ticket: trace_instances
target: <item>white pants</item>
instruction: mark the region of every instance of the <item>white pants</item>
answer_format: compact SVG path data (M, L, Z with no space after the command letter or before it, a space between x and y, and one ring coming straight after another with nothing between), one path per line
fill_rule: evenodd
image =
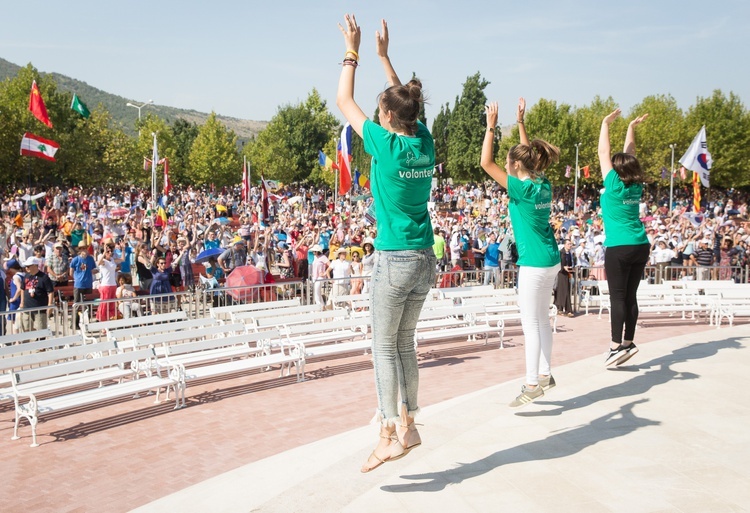
M552 344L552 332L549 315L553 285L560 267L560 263L552 267L541 268L537 267L521 266L518 275L518 302L525 341L526 371L526 385L538 385L539 375L550 375L550 368Z
M314 299L315 304L323 305L324 303L322 293L323 283L322 279L317 279L319 280L314 281L313 289L313 293Z

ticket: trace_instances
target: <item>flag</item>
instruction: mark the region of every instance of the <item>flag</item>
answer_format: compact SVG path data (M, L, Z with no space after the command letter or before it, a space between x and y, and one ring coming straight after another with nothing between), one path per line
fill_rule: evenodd
M662 167L661 170L661 177L662 179L666 179L668 176L668 171L666 167Z
M687 169L697 173L704 187L710 187L709 174L712 165L712 157L707 148L707 144L705 124L697 134L686 152L678 161Z
M71 109L79 113L83 118L87 118L90 116L90 112L86 105L78 98L77 94L74 93L71 105Z
M700 204L701 198L700 187L699 174L696 172L694 172L693 177L693 185L694 199L693 203L695 212L700 212Z
M686 170L684 166L681 166L680 169L680 174L681 180L685 181L687 178L686 174Z
M53 141L46 139L40 137L26 131L22 139L20 150L21 155L31 156L41 158L50 161L55 162L54 156L59 148L59 144Z
M160 222L154 224L156 224L160 226L166 226L167 224L167 214L164 208L160 203L157 209L157 221L161 221Z
M249 174L249 170L246 158L245 156L243 159L242 190L242 201L249 202L250 187Z
M264 177L261 173L261 179L262 201L262 221L265 222L268 218L269 196L269 191L268 186Z
M331 171L334 169L338 169L338 166L323 152L319 149L319 164L325 169Z
M266 187L267 185L269 191L277 191L283 184L277 181L268 179L270 180L266 180Z
M169 178L169 164L167 158L164 158L159 161L159 164L163 164L164 168L164 195L168 195L172 187Z
M45 104L35 81L33 81L30 96L29 105L29 109L38 120L51 128L54 128L49 118Z
M152 164L152 160L145 157L144 158L144 162L143 167L144 171L148 171L150 169Z
M589 179L590 177L590 167L587 165L582 168L582 170L584 174L584 178Z
M571 166L567 164L565 172L565 177L568 178L570 177L571 173Z
M360 174L358 170L355 170L356 182L359 187L365 189L370 189L370 182L366 175Z
M342 195L346 194L350 190L352 182L351 163L352 158L350 154L351 144L351 126L347 121L342 131L338 146L339 187L339 194Z

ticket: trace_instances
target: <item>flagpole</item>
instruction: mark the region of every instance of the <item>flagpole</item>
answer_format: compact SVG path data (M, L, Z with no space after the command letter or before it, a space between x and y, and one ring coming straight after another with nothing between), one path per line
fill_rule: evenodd
M671 151L671 161L670 180L670 184L669 207L669 212L671 213L673 209L673 194L674 172L675 174L674 165L674 159L676 144L669 144Z
M576 173L575 186L573 192L573 213L576 214L578 213L578 172L579 174L578 165L578 148L582 143L575 143L576 151Z
M333 203L333 213L335 213L337 201L338 179L339 173L341 172L340 167L340 162L338 167L339 167L334 174L335 176L334 188L333 195L334 200ZM336 142L335 147L338 148L339 141L338 137L335 141Z

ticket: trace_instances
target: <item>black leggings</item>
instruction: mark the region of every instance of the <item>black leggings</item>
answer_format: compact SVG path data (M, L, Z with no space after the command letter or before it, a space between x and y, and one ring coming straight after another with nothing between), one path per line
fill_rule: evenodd
M612 342L621 344L623 340L623 324L624 326L624 340L633 341L639 312L636 294L646 265L648 261L650 249L649 244L608 247L605 254L605 269L609 288L610 302L611 338Z

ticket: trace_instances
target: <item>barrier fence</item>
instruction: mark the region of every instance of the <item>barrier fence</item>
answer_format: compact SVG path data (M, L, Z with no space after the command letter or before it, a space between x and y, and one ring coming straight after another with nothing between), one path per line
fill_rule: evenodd
M30 320L43 314L48 316L47 325L55 335L61 336L77 333L80 322L94 323L100 307L109 319L156 314L179 310L185 310L189 318L208 317L210 308L245 303L269 302L274 300L299 298L302 304L313 304L318 299L321 304L326 305L337 295L369 292L370 275L345 278L318 280L285 280L281 282L240 287L201 288L158 295L142 295L132 298L123 298L72 303L63 301L50 307L32 308L0 312L0 334L15 333L22 329L21 324L24 319ZM658 265L645 267L643 279L655 284L669 282L691 280L732 280L738 283L750 283L750 267L730 266L680 266ZM512 266L507 269L492 268L442 271L436 273L435 288L486 285L490 284L497 288L513 288L517 287L518 267ZM606 280L606 273L603 267L577 267L572 277L571 284L572 303L575 311L580 310L582 298L596 288L600 280Z

